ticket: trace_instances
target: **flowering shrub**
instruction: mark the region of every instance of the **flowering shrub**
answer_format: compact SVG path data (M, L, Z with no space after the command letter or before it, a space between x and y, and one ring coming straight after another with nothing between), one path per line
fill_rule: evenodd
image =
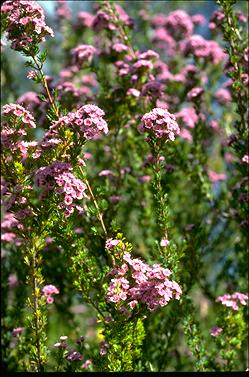
M55 2L6 1L1 5L2 59L1 195L2 285L2 369L7 372L48 372L245 371L248 367L247 323L248 319L248 182L248 65L247 2L220 0L213 2L177 2L178 10L172 2L88 2L59 0ZM195 13L197 7L205 14ZM48 11L53 6L54 14Z

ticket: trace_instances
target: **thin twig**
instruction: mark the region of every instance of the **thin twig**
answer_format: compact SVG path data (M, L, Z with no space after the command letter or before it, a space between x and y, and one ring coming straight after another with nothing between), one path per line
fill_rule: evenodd
M96 208L97 212L97 216L100 222L105 235L106 236L107 236L107 232L103 219L103 215L100 211L98 204L93 193L90 185L87 179L85 177L84 181L86 184L90 194L92 200Z
M44 73L41 67L37 61L35 56L32 56L33 59L36 65L38 70L40 73L42 77L42 83L46 92L47 95L50 103L55 112L56 115L59 119L59 113L56 105L55 104L54 99L53 99L48 87L47 81L45 77Z

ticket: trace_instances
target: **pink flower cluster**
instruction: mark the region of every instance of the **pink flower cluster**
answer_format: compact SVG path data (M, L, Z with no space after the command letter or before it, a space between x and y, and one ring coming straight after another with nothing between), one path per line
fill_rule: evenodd
M168 16L165 19L164 25L168 33L174 37L175 39L179 39L185 38L192 34L194 25L191 16L187 14L184 10L176 10L171 12L170 12Z
M115 239L110 238L106 240L106 244L105 245L106 249L109 249L110 250L116 246L120 243L120 241Z
M76 29L86 28L90 28L92 25L92 24L94 17L93 15L87 12L81 11L77 13L77 18L75 26Z
M152 27L155 28L153 38L153 42L156 43L157 47L161 48L167 51L167 56L173 56L177 52L178 48L178 42L187 38L191 36L196 25L204 23L205 19L201 14L198 14L191 16L183 10L175 10L167 15L160 13L155 15L151 20Z
M78 45L78 46L74 48L71 50L71 54L73 58L73 64L75 64L79 70L85 63L89 64L97 50L96 49L96 48L91 45Z
M54 298L51 296L54 294L59 294L59 290L53 285L46 285L42 290L43 292L46 297L47 302L48 304L52 304L54 302Z
M180 129L177 123L174 115L170 113L165 109L159 108L154 108L153 110L143 116L141 125L138 128L140 132L149 132L153 136L157 138L162 138L166 140L171 140L171 141L175 140L175 135L180 134Z
M48 135L55 131L55 134L60 127L71 127L80 134L80 136L87 140L95 139L99 137L103 134L108 134L108 127L106 121L102 118L105 114L103 110L101 110L98 106L90 104L91 105L85 105L79 108L77 111L68 113L67 115L62 117L56 122L51 126Z
M56 9L56 13L58 18L66 19L70 19L71 17L71 11L68 5L66 0L57 0Z
M40 105L40 101L36 92L31 91L27 91L17 99L17 103L20 105L25 106L30 109L34 109L37 105Z
M46 190L42 194L42 198L46 197L48 193L53 190L57 193L64 196L63 203L60 204L60 208L64 209L64 213L65 217L69 217L73 213L75 209L80 213L84 211L82 207L74 203L75 200L81 200L85 195L86 186L81 180L76 178L71 172L72 168L70 164L58 161L55 161L51 166L43 167L39 168L35 174L35 182L37 186L42 188Z
M93 18L91 26L92 26L93 30L97 32L103 30L103 29L112 30L117 30L116 21L111 14L107 14L107 9L105 13L103 10L98 10L98 11L94 18ZM113 4L114 7L120 21L125 25L129 27L133 27L133 21L124 10L121 6L117 4Z
M27 128L36 128L36 124L34 119L30 112L23 107L17 104L6 104L3 108L3 114L4 120L2 124L1 133L1 145L5 150L10 149L13 151L18 149L22 152L24 142L19 140L24 136L27 135Z
M219 10L215 10L217 11L214 11L210 19L209 25L209 29L212 30L214 30L218 28L216 27L220 27L225 17L224 13Z
M161 97L163 92L163 84L156 80L152 80L154 81L149 81L144 85L143 86L141 93L142 96L146 96L147 95L157 98Z
M193 129L198 121L198 116L194 108L190 107L186 108L186 107L182 109L179 112L175 113L176 118L182 121L183 125Z
M217 298L216 301L221 303L221 304L231 308L236 311L239 307L238 304L244 305L244 307L247 303L248 299L248 295L238 292L236 292L232 294L226 294Z
M7 105L3 106L3 115L8 117L12 117L10 118L17 123L17 121L21 119L22 123L29 128L36 128L35 120L34 119L30 112L21 106L17 104L5 104Z
M12 41L11 48L18 50L22 50L28 47L32 44L38 44L44 41L47 35L54 36L53 30L46 25L44 12L41 6L37 2L33 1L26 1L21 0L17 1L5 1L1 7L1 13L4 15L6 24L6 30L8 34L8 39Z
M154 67L156 61L159 57L158 53L152 50L148 50L143 52L136 52L134 56L126 54L123 60L119 60L115 62L115 66L116 66L118 71L118 75L121 76L131 75L131 80L134 85L137 82L138 78L145 73L149 73L149 78L151 81L154 80L154 76L151 73Z
M118 53L124 52L128 50L128 47L122 43L118 42L115 43L111 46L112 50Z
M158 27L154 32L153 38L152 41L157 44L155 45L159 48L161 48L167 50L167 54L170 56L173 56L176 51L176 47L177 45L175 39L168 33L164 27Z
M24 229L23 225L20 222L15 216L14 214L5 212L5 213L1 222L1 241L10 242L14 242L18 245L20 241L17 237L15 232L16 228L19 229Z
M172 298L179 300L182 292L180 286L174 281L167 279L171 275L171 271L163 267L159 264L155 264L151 267L138 258L133 259L129 252L124 252L123 262L120 267L114 266L109 275L116 277L111 280L107 293L107 301L109 302L126 304L127 307L121 307L119 308L125 315L130 316L128 308L133 309L139 302L145 304L150 311L152 311L160 307L167 305Z
M220 104L225 105L231 102L232 98L230 93L229 90L228 90L224 88L221 88L217 90L215 94L215 97Z
M204 89L200 87L195 87L193 88L188 92L187 96L187 100L190 101L194 102L195 100L200 98L204 92Z
M216 41L204 39L201 35L195 34L191 36L190 36L188 40L182 41L181 45L181 49L184 54L186 55L193 54L195 57L199 58L203 58L209 60L214 64L217 64L225 60L226 54Z

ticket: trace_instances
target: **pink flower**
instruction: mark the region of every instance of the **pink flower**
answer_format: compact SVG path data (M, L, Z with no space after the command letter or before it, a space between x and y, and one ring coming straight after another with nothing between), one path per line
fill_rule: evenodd
M224 181L226 179L226 175L224 174L219 174L213 171L209 170L208 173L209 178L212 183L214 183L220 181Z
M102 176L114 176L114 173L110 170L103 170L97 175Z
M216 301L221 303L221 304L231 308L236 311L237 311L239 307L238 304L245 305L247 304L248 299L248 295L238 292L236 292L231 295L232 294L226 294L217 298Z
M171 35L176 39L182 39L187 37L192 34L193 28L193 23L191 17L183 10L177 10L170 12L168 16L165 19L164 25L166 28L167 32Z
M53 285L46 285L42 290L45 296L49 296L53 294L59 294L59 290Z
M21 119L23 126L30 128L36 128L35 120L31 113L23 107L17 104L14 104L10 103L12 104L7 104L3 106L3 114L6 118L13 117L16 119L18 118Z
M176 118L182 121L184 125L190 128L194 128L196 124L198 121L198 116L194 108L190 107L187 108L185 107L177 113L175 113Z
M113 50L119 53L123 52L128 50L127 46L122 43L116 42L118 43L114 43L111 47Z
M105 246L107 249L111 249L115 246L117 246L120 242L120 240L118 240L110 238L111 239L107 239L106 242Z
M188 100L190 101L194 101L196 99L200 98L203 93L204 93L204 89L199 87L196 87L194 88L188 92L187 97Z
M77 21L75 27L79 29L80 28L88 27L88 28L92 26L92 22L94 18L94 16L88 12L80 11L77 15Z
M42 187L48 193L51 191L55 191L58 195L63 195L63 202L60 203L59 207L65 210L64 214L67 218L73 213L75 209L80 213L81 213L85 210L74 202L77 200L80 200L86 196L85 194L86 186L81 180L76 178L71 172L72 168L69 163L64 163L60 161L55 161L51 166L43 167L39 168L35 174L35 183L38 187Z
M158 59L159 59L159 54L156 52L152 50L148 50L144 52L139 54L138 57L138 59L145 60L150 60L154 61Z
M247 163L245 164L249 164L249 155L244 155L242 158L242 162Z
M107 342L106 341L102 341L101 343L100 341L100 355L103 356L107 354L108 348L109 346Z
M46 285L42 290L46 298L46 300L48 304L52 304L54 302L54 298L51 296L54 294L59 294L59 291L55 286L51 285Z
M53 297L51 296L47 296L47 298L46 299L48 304L52 304L54 301Z
M5 1L1 8L2 13L7 15L6 22L7 20L7 36L10 41L12 41L11 48L16 50L23 51L27 47L32 44L38 44L41 42L45 41L45 37L49 35L54 36L53 30L45 24L45 16L42 8L37 2L33 1L23 1Z
M8 284L10 287L14 287L18 285L18 279L16 274L10 274L8 278Z
M217 64L223 61L226 55L216 41L210 40L206 40L200 35L195 34L189 37L190 38L185 40L181 43L180 47L183 53L183 54L187 55L192 54L198 58L202 58L210 61L214 64Z
M110 196L110 198L109 199L112 204L116 204L120 202L121 198L120 196L117 196L113 195L115 196Z
M160 246L165 247L167 247L169 244L170 243L169 240L165 239L161 239L160 244Z
M180 134L180 129L177 123L174 115L170 113L165 109L159 108L155 108L150 112L145 114L142 118L142 123L138 128L141 133L147 132L151 135L155 136L160 139L161 138L167 141L171 140L171 141L175 140L175 135Z
M133 259L130 253L124 251L123 260L127 263L123 263L121 267L115 266L107 276L115 276L110 282L106 297L108 302L118 303L122 300L123 302L122 307L118 309L129 318L131 314L128 309L128 308L133 310L138 303L144 303L150 311L154 310L158 307L167 305L171 298L179 300L182 293L180 286L174 281L170 281L169 278L171 271L156 264L151 267L141 260L137 258Z
M89 140L98 138L102 135L108 133L108 127L106 122L102 117L106 114L98 106L94 105L84 105L74 112L70 112L65 116L62 117L52 125L45 135L45 138L49 138L53 136L57 135L60 128L70 128L79 134L80 137L86 140Z
M191 18L194 25L201 25L205 23L205 17L201 14L195 14L197 15L193 15Z
M89 366L93 365L92 364L92 362L89 358L88 361L87 359L81 367L82 368L86 369L90 367Z
M19 335L24 331L24 327L16 327L18 328L14 328L12 331L12 335L13 337L17 337Z
M135 97L139 97L140 95L140 91L134 88L129 88L127 92L127 95Z
M227 89L221 88L220 89L216 91L215 96L215 97L219 103L223 104L224 105L225 105L230 102L232 98L230 93Z
M58 0L56 5L56 13L59 18L66 19L70 19L71 15L71 11L66 1L64 0Z
M7 233L1 234L1 239L2 241L11 242L16 238L16 234L11 232L9 233Z
M27 77L28 79L32 80L37 76L37 72L32 70L28 72Z
M219 122L216 120L211 120L210 123L210 127L214 129L214 130L218 130L219 128Z
M185 139L190 142L192 142L192 136L190 132L188 132L190 131L184 128L181 128L180 135L183 139Z
M143 183L147 183L151 180L151 176L147 175L143 176L142 176L138 178L139 180L139 182Z
M147 82L143 87L141 93L141 95L146 96L152 96L156 98L158 98L162 96L162 91L163 87L162 83L156 80L154 80Z
M89 64L97 50L96 49L96 48L90 45L80 45L75 48L71 50L71 54L73 58L73 63L74 65L75 63L79 70L83 65L85 63Z
M215 337L219 336L223 331L223 329L219 327L214 327L210 330L210 334Z

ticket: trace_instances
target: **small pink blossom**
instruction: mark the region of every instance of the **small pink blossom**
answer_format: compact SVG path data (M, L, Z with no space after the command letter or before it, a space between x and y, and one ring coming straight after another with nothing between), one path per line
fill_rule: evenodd
M59 290L53 285L46 285L42 290L46 298L46 300L48 304L52 304L54 302L54 298L51 296L54 294L59 294Z
M111 48L115 51L119 53L123 52L128 50L127 46L122 43L118 42L116 43L114 43Z
M54 302L54 298L51 296L47 296L46 300L48 304L52 304Z
M247 163L245 164L249 164L249 155L244 155L242 158L242 162Z
M219 174L211 170L209 170L208 173L209 178L212 183L218 182L219 181L223 181L227 179L225 178L227 178L225 174Z
M147 175L143 176L142 176L138 178L139 182L143 183L147 183L151 180L151 176Z
M135 97L139 97L140 95L140 91L134 88L129 88L127 92L127 95Z
M37 72L32 70L28 72L27 77L28 79L33 80L35 77L36 79L37 73Z
M88 361L87 359L81 367L82 368L86 369L90 367L92 364L92 360L88 359Z
M180 135L179 133L180 137L181 137L186 140L190 142L192 142L192 136L190 132L185 128L181 128Z
M114 173L110 170L103 170L97 175L102 176L114 176Z
M221 88L216 91L215 96L216 99L220 104L225 105L231 102L232 98L230 93L229 90L228 90L224 88Z
M195 99L197 99L201 97L204 92L204 89L200 87L196 87L192 89L188 92L187 97L187 99L190 101L195 101Z
M111 195L109 199L112 204L116 204L120 202L121 198L120 196L114 195L112 197Z
M219 327L214 327L210 330L210 334L215 337L219 336L223 331L223 329Z
M16 274L10 274L8 278L8 284L10 287L14 287L18 285L18 279Z
M105 245L107 249L111 249L115 246L117 246L120 242L120 240L109 238L111 239L107 239L106 242L106 244Z
M167 247L169 244L170 243L168 239L161 239L160 244L160 246L165 247Z
M73 58L73 64L75 64L79 70L86 62L88 65L91 61L94 55L97 51L95 47L90 45L80 45L71 50L71 54Z
M17 337L18 335L22 334L23 330L24 332L24 327L16 327L18 328L14 328L12 331L12 335L13 337Z

